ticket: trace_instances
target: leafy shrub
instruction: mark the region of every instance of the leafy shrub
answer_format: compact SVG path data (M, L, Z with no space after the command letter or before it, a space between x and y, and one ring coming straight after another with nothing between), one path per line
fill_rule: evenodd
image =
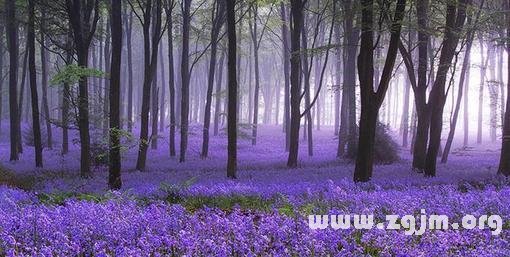
M389 132L389 128L385 125L379 122L378 121L376 128L375 140L374 145L374 153L373 159L375 164L381 164L385 165L394 163L400 159L398 153L399 145L394 141ZM346 158L354 160L356 159L358 143L359 128L356 128L356 142L352 153L347 153Z

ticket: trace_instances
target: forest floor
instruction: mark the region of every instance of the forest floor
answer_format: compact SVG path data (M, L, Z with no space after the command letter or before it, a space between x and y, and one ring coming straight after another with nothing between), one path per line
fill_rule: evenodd
M393 164L376 166L372 182L356 185L352 181L354 167L352 161L336 159L337 140L330 126L314 132L314 156L308 156L306 141L300 140L300 166L296 169L285 168L287 154L284 148L284 137L280 126L259 126L258 145L252 146L249 138L240 138L238 149L238 180L226 179L226 135L211 136L209 158L200 159L201 131L200 126L192 126L186 163L179 163L177 158L169 156L167 135L160 135L157 149L149 149L146 170L142 172L134 170L138 148L132 142L123 155L122 170L123 188L120 192L110 193L107 188L107 167L95 166L91 180L79 178L79 147L73 144L67 156L60 155L59 132L54 135L56 148L44 150L44 169L34 169L33 148L26 146L19 162L8 162L8 145L5 132L0 137L0 162L5 183L25 190L0 187L0 252L32 255L49 253L57 255L84 253L126 256L150 253L165 255L197 255L308 256L312 255L375 256L442 256L446 255L483 256L504 256L510 254L507 246L510 241L510 182L496 174L499 157L499 144L476 145L465 150L454 148L447 164L438 164L437 178L427 178L411 169L411 157L408 149L400 149L400 160ZM421 208L428 213L445 214L457 219L464 214L500 214L503 218L503 232L497 237L491 237L490 230L427 231L423 236L405 236L402 231L358 230L309 230L306 215L335 213L412 214L420 213ZM35 228L39 228L39 241L32 235ZM65 246L56 249L55 243L64 240Z

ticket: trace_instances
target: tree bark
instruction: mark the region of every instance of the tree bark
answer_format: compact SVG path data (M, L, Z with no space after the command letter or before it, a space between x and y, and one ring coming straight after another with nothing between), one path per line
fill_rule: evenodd
M120 135L120 93L121 89L120 82L120 75L122 52L122 0L111 0L111 30L112 48L110 73L109 108L109 131L110 138L109 169L109 185L111 189L118 190L122 187L121 176Z
M182 43L181 66L181 113L180 117L181 121L181 129L180 133L181 137L180 150L179 162L185 162L188 140L189 111L189 89L190 84L189 55L189 45L190 23L190 12L191 4L192 0L183 0L183 8L182 15L183 19L182 26Z
M505 118L503 127L502 146L499 166L498 173L502 174L506 176L510 176L510 77L509 75L507 82L507 96L506 103ZM510 38L510 14L507 13L506 21L507 23L507 38ZM510 61L510 51L507 51L507 60ZM507 48L510 48L510 41L506 41ZM508 1L507 6L507 12L510 5L510 1ZM507 66L507 70L510 75L510 67L510 66Z
M364 182L369 181L372 176L373 164L373 149L378 113L387 91L392 74L400 42L401 26L405 10L406 0L398 0L393 17L391 28L391 35L383 71L377 87L374 90L374 42L373 33L374 19L373 21L374 11L373 0L363 0L361 3L363 7L362 11L361 28L361 38L360 53L358 57L358 74L360 83L361 97L361 110L358 148L354 178L354 182Z
M42 103L43 113L46 125L47 143L47 148L52 149L53 142L52 138L51 117L49 109L48 98L48 74L47 70L48 64L48 59L46 47L46 40L45 36L43 32L45 16L44 12L41 10L42 14L41 23L41 34L40 32L41 38L40 44L41 58L41 76L42 98Z
M39 109L38 101L37 82L35 62L35 13L34 0L28 0L28 27L27 48L29 55L28 59L29 77L30 88L31 96L32 118L32 129L34 141L35 153L35 161L36 167L43 167L42 154L41 129L40 130Z
M211 40L210 55L208 77L207 86L206 101L204 115L204 122L201 158L208 158L209 142L209 131L211 120L211 112L212 98L214 83L214 78L216 69L218 41L218 37L223 23L224 11L224 5L222 0L217 0L215 9L213 12L213 17L212 21L213 25L211 32Z
M291 39L290 78L290 125L289 152L287 164L288 168L293 168L297 167L299 146L299 133L301 117L300 106L301 83L300 79L301 59L299 54L301 49L300 42L302 27L304 23L303 20L303 10L306 1L300 0L291 0L291 12L292 20Z
M17 87L18 65L18 41L16 15L16 10L15 1L6 1L5 6L5 19L6 25L7 45L9 53L9 105L10 127L10 161L17 161L19 158L19 151L18 147L20 138L18 132L20 128L18 111L17 96Z
M467 35L466 50L460 76L458 88L457 99L456 103L454 108L453 115L450 122L450 129L446 143L442 154L441 163L447 163L448 157L453 141L454 137L461 104L463 96L465 92L465 87L469 82L469 78L466 78L467 75L469 75L470 56L472 45L473 37L471 32ZM472 19L468 18L468 24L470 24Z
M237 50L235 20L235 0L227 0L226 5L226 17L228 40L228 127L227 131L228 135L228 146L227 177L234 179L237 177L237 100L238 94L237 90L236 63Z
M289 151L290 141L290 79L290 49L288 41L289 33L288 29L288 25L289 21L286 14L286 8L284 2L280 2L280 14L282 22L282 38L283 60L283 68L285 85L284 88L284 121L285 143L285 147L286 151Z
M147 0L143 6L144 14L141 21L143 30L144 46L144 79L142 91L142 103L141 118L140 139L138 157L136 167L137 170L144 171L146 166L147 150L149 142L148 134L149 132L149 118L150 102L151 86L155 75L158 51L159 42L161 30L161 0ZM152 21L152 15L155 15L154 22L154 27L152 35L150 30ZM156 3L153 14L153 5L154 1Z
M458 4L452 3L447 4L446 29L440 56L439 64L434 83L430 93L429 102L431 107L430 128L430 138L425 163L425 175L431 177L436 176L436 166L437 158L441 142L441 135L443 123L443 112L446 99L445 85L449 69L450 69L455 52L459 39L459 35L464 25L466 17L466 12L467 0L461 0Z

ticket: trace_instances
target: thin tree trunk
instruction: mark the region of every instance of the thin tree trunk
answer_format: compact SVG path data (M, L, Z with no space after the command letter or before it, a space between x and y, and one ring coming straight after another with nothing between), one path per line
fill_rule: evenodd
M51 118L48 101L48 75L47 68L48 66L46 46L45 47L46 41L44 34L41 28L41 43L40 41L41 47L41 67L42 101L43 114L44 116L46 125L47 141L47 147L52 150L52 137ZM45 21L44 14L41 22ZM42 29L45 24L41 24Z
M215 104L214 125L214 134L216 137L219 133L219 126L221 111L221 101L222 97L221 92L222 86L223 68L225 56L225 51L223 51L220 58L219 63L219 67L217 70L216 84L215 99Z
M284 121L285 143L285 147L286 151L289 151L290 141L290 79L290 48L288 43L289 35L288 26L289 20L286 14L286 8L284 2L281 2L280 7L280 12L282 23L282 35L283 63L284 79L285 83L284 90Z
M466 78L466 75L469 75L470 56L472 45L473 38L472 33L469 33L467 37L466 50L461 71L459 83L458 87L457 100L454 109L453 115L450 122L450 130L442 155L441 163L447 163L448 157L453 141L455 133L457 121L459 113L463 95L465 90L464 88L467 83L469 83L469 78ZM470 24L472 19L468 18L468 24Z
M502 174L506 176L510 176L510 75L507 81L507 94L506 105L505 118L503 127L502 146L499 166L498 173ZM506 21L507 23L507 37L510 37L510 14L507 13ZM507 51L507 61L510 63L510 51ZM510 1L508 1L507 6L507 11L509 11L508 8L510 8ZM507 68L508 74L510 74L510 65L508 65ZM507 42L507 47L510 48L510 43Z
M218 40L219 33L223 24L224 8L223 2L220 0L216 2L216 7L214 11L213 17L213 27L211 31L211 42L210 57L207 86L206 101L205 109L204 114L204 120L203 137L201 157L206 158L208 157L209 143L209 132L211 116L212 95L213 91L214 83L214 77L216 69Z
M189 92L190 86L189 53L190 16L191 0L183 0L183 10L182 15L183 19L182 26L182 43L181 66L181 116L180 114L181 122L181 138L180 151L179 162L185 162L188 139L189 110Z
M41 133L39 115L39 109L37 87L37 82L35 62L35 13L34 0L28 0L28 25L27 48L29 55L28 59L29 73L29 79L31 95L32 117L32 127L34 140L35 152L35 161L36 167L43 167L42 154L42 150Z

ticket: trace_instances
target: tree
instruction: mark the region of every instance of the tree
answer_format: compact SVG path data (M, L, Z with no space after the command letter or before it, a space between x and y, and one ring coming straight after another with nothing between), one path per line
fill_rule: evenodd
M290 89L290 49L288 41L289 41L289 32L288 25L289 21L286 14L286 8L283 0L280 5L280 14L282 22L282 36L283 66L285 86L284 87L284 121L285 143L285 147L286 151L289 151L290 143Z
M99 0L66 0L66 8L73 35L75 50L77 57L78 65L85 68L88 67L88 57L90 44L93 38L100 15L99 4ZM79 129L81 147L80 162L80 173L82 177L90 177L90 144L89 121L89 109L88 80L86 76L82 76L79 81L78 105L79 119L78 123Z
M120 189L122 184L120 171L121 167L120 144L120 75L122 51L122 0L111 0L111 6L110 17L112 48L110 72L109 103L109 124L110 134L109 173L109 185L111 189Z
M161 0L148 0L144 1L136 1L137 4L142 13L141 15L135 11L135 14L139 20L142 26L144 42L144 76L142 92L141 123L139 149L137 161L136 165L136 169L141 171L145 170L148 146L149 142L148 134L150 101L151 87L156 70L159 41L162 33L161 24L162 24L161 17L162 5ZM152 35L150 30L152 22L154 27ZM133 3L129 2L134 11L134 9ZM153 3L155 3L154 9L153 7ZM156 16L153 19L152 15Z
M127 58L128 80L128 104L127 108L128 132L132 132L133 124L133 75L132 52L132 34L133 14L133 10L129 10L129 15L124 15L124 19L125 29L124 29L126 37Z
M204 114L204 123L202 144L202 148L201 157L206 159L208 155L209 143L209 131L211 119L211 112L212 98L214 83L214 77L216 68L218 44L218 39L221 28L223 24L224 18L225 6L223 0L216 0L213 9L212 18L211 41L209 65L207 85L206 102Z
M354 178L354 182L365 182L371 179L373 166L373 151L378 114L380 108L386 94L392 74L400 42L401 26L405 10L406 0L398 0L395 9L391 26L391 34L386 59L380 80L376 89L374 89L374 40L373 36L374 18L374 5L373 0L362 0L361 39L360 52L358 58L358 74L360 83L361 101L361 112L359 130L358 148Z
M498 173L502 174L506 176L510 176L510 75L507 82L507 96L506 103L505 118L503 127L502 146L499 166ZM506 19L507 25L507 40L506 44L508 49L510 49L510 42L508 38L510 38L510 12L508 12ZM507 50L507 58L510 62L510 51ZM510 11L510 1L508 1L507 8L507 12ZM510 73L510 66L507 67L509 75Z
M228 41L228 59L227 63L228 75L228 123L227 127L228 139L228 144L227 177L234 179L237 177L237 96L238 98L237 85L236 62L237 50L235 21L235 0L226 0L226 18Z
M52 135L51 120L48 101L48 57L46 47L47 43L46 38L43 32L43 29L45 26L44 20L46 19L45 14L44 8L41 8L42 17L41 18L40 47L41 55L40 53L41 63L41 77L42 99L42 106L44 118L46 126L47 144L48 149L52 149L53 142Z
M35 62L35 7L34 0L28 0L28 26L27 49L29 53L28 61L29 73L29 77L31 97L32 117L32 128L34 140L35 152L35 159L36 167L43 167L42 154L41 129L40 130L39 109L37 87L37 82Z
M166 3L165 10L167 18L167 42L168 46L169 78L169 108L170 116L169 139L169 152L171 157L175 156L175 129L176 125L175 108L176 107L175 100L175 74L174 70L173 41L173 22L172 13L174 9L176 1L172 0Z
M300 107L301 91L300 71L301 67L301 59L299 53L301 49L300 43L302 27L304 23L303 18L303 12L304 6L307 0L291 0L291 13L292 19L291 40L290 79L290 116L291 114L290 123L289 154L288 157L287 166L291 168L297 167L299 144L299 133L301 117Z
M434 83L429 96L429 102L431 110L430 125L430 138L426 155L425 172L425 176L435 176L436 172L436 167L437 157L441 142L441 136L443 121L443 114L444 106L446 101L447 93L445 86L449 69L450 69L455 52L459 41L460 33L462 31L466 17L466 8L469 0L461 0L457 3L447 3L447 9L445 34L443 40L439 64Z
M16 15L16 10L15 1L5 1L5 17L6 25L7 45L9 53L9 105L10 127L10 161L17 161L19 158L19 146L21 138L18 132L20 129L18 110L17 91L18 63L18 41Z
M181 6L183 19L182 24L182 42L181 65L181 116L180 114L181 122L181 132L180 134L181 138L180 151L179 162L184 162L186 157L186 153L188 141L189 112L189 92L190 80L189 57L189 42L190 26L191 16L190 12L191 4L192 0L182 0Z

